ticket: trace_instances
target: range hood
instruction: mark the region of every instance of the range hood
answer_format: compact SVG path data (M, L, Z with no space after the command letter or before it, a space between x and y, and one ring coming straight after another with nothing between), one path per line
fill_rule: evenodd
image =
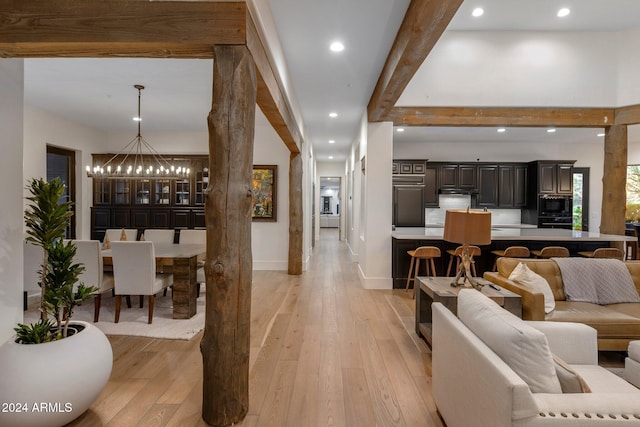
M446 189L439 189L439 194L448 195L476 195L480 192L476 188L472 189L446 188L444 188Z

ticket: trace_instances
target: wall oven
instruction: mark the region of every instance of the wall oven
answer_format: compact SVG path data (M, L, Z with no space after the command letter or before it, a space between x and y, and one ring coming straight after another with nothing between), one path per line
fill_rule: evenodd
M538 217L572 217L572 196L552 195L539 195L538 212Z

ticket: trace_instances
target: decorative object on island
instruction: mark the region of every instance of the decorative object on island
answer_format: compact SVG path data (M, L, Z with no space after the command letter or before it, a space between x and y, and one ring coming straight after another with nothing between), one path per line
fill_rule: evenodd
M20 324L15 329L17 335L0 346L0 365L3 373L0 377L0 401L15 405L0 413L0 425L23 426L56 426L65 425L85 412L106 385L112 369L113 355L110 343L104 334L96 327L86 322L70 321L75 307L90 298L98 288L77 282L85 266L74 261L76 247L73 241L64 241L65 232L71 214L71 202L63 201L64 184L58 177L48 183L41 179L33 179L27 187L31 195L26 199L30 202L24 214L29 242L42 248L42 263L39 267L39 284L42 289L40 310L43 316L37 323L29 325Z
M277 219L277 165L254 165L253 169L252 190L253 194L252 209L252 221L270 221L275 222Z
M86 166L87 177L106 179L120 179L124 178L137 179L161 178L166 179L184 179L189 177L190 168L171 164L141 136L141 92L145 87L136 83L135 87L138 91L138 114L134 119L137 123L137 135L119 152L112 157L103 165L96 164L92 167Z
M461 257L461 263L459 264L456 276L450 286L464 286L467 280L471 286L479 290L482 286L471 275L471 263L473 262L469 252L469 245L487 245L491 243L491 213L487 211L473 211L469 209L465 210L446 210L444 229L444 240L450 242L461 244L463 247ZM462 283L457 283L462 276L463 278Z

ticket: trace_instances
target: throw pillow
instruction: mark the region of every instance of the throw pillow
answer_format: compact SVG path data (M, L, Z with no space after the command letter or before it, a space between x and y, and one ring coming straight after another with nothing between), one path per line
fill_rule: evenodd
M563 393L591 393L591 390L582 377L577 373L565 362L561 358L554 354L553 355L553 359L555 366L556 374L560 383Z
M127 241L127 238L126 233L124 229L123 228L121 233L120 240L121 241Z
M544 297L545 311L547 314L551 312L555 309L555 299L552 291L546 279L534 272L524 263L520 262L514 269L510 275L509 279L521 285L531 289L534 292L538 292L542 293Z
M546 336L541 332L528 325L521 319L505 310L486 296L474 289L461 289L458 296L458 317L466 326L470 330L507 364L529 387L533 393L563 393L556 374L553 360Z

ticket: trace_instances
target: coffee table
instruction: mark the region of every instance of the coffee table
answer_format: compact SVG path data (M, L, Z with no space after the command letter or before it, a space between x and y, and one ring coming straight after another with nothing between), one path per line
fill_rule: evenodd
M425 340L431 348L432 342L432 315L431 304L434 302L440 302L455 314L457 314L457 298L459 290L465 287L453 287L449 284L453 281L453 277L435 277L419 276L416 282L419 286L416 295L415 326L416 333ZM490 282L480 278L475 279L480 283L485 284L480 291L504 308L519 317L522 317L522 305L520 295L514 293L503 288L495 289L489 286Z

